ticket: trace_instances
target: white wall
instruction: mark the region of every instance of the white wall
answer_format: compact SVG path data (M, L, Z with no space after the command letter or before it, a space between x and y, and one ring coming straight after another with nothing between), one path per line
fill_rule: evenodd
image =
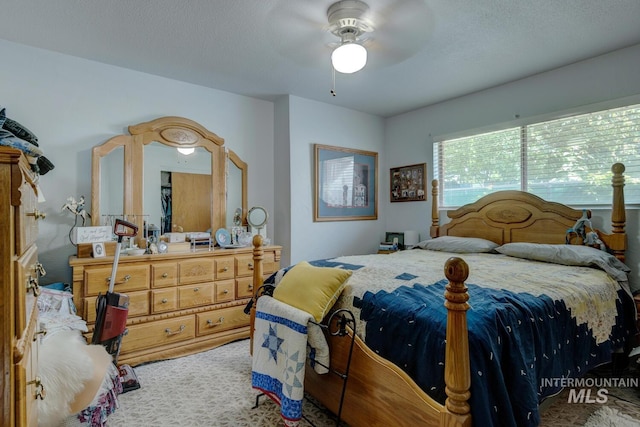
M126 126L168 115L182 116L197 121L226 140L226 144L249 164L249 206L262 205L272 214L266 231L275 243L283 245L283 264L341 255L374 252L385 231L418 229L425 238L430 224L431 195L428 202L389 203L389 167L427 162L429 181L432 177L432 141L434 137L476 131L499 124L508 125L583 109L598 102L611 106L625 104L630 96L640 96L640 45L630 48L384 120L378 117L291 96L284 96L274 104L268 102L24 46L0 40L0 56L8 61L0 70L0 105L6 107L8 116L22 123L38 136L47 157L57 166L40 180L47 201L41 207L47 215L38 240L41 259L49 273L47 281L71 281L67 258L76 251L67 236L74 219L60 209L68 196L90 195L91 148L118 134L126 133ZM375 151L379 153L378 221L313 222L313 143ZM627 218L629 240L628 263L633 269L633 282L639 287L640 238L638 210L629 210Z
M640 103L640 45L635 46L487 90L441 103L391 118L386 121L386 137L385 154L389 167L427 162L429 179L433 178L432 141L442 136L459 136L500 126L505 127L559 116L571 112L575 113L636 103ZM419 229L424 238L427 234L431 219L431 196L429 192L429 202L392 203L387 206L385 226L388 230L399 229ZM637 206L627 206L627 231L629 242L627 254L627 264L632 268L631 281L634 288L640 289L640 248L639 211ZM593 225L609 229L610 210L597 209L594 214L605 217Z
M287 200L290 205L284 215L290 218L289 223L277 228L276 243L284 245L283 265L304 260L311 260L351 254L375 253L380 240L385 208L385 198L378 199L378 220L352 221L313 222L314 172L314 144L320 144L371 151L379 153L378 176L379 183L385 182L386 175L382 167L384 158L384 120L379 117L293 96L289 96L277 102L279 136L286 140L276 142L276 161L280 166L277 173L277 198ZM290 180L278 179L281 174L290 176ZM380 188L377 195L384 194Z
M206 88L177 81L24 46L0 40L0 55L3 59L3 65L0 69L0 105L6 108L7 116L21 123L35 133L45 154L55 164L55 169L41 177L41 187L47 200L40 208L48 215L41 225L37 243L42 261L48 273L43 283L58 281L71 282L68 257L76 252L68 239L68 232L73 223L73 216L60 210L67 197L85 195L89 200L91 184L91 148L118 134L127 133L127 126L169 115L181 116L194 120L225 139L225 145L236 152L249 165L248 206L263 205L272 213L274 196L273 139L274 131L273 103Z

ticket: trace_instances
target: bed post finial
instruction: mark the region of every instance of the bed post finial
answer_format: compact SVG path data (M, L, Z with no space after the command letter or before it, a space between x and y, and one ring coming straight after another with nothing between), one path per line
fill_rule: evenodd
M469 268L465 261L457 257L451 257L445 264L445 276L449 281L445 293L445 306L448 310L447 321L445 359L445 391L447 395L443 416L447 421L444 425L452 425L471 426L470 407L469 403L471 378L470 373L468 334L466 312L469 308L467 288L464 282L468 278Z
M434 179L431 183L432 187L432 205L431 203L432 224L430 228L430 237L434 238L439 236L439 219L438 196L438 180Z

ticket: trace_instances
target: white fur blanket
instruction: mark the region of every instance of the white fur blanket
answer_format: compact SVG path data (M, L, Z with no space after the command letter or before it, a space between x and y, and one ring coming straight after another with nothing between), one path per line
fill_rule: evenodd
M85 407L91 402L98 391L107 370L112 363L112 358L102 346L94 345L88 345L78 330L62 330L50 336L41 344L39 356L39 375L46 392L46 398L38 402L39 422L39 427L54 427L60 425L65 418Z

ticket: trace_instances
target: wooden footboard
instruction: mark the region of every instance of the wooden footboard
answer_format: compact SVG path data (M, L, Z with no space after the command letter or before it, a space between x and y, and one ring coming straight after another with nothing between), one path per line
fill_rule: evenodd
M468 276L468 266L462 259L454 257L446 262L444 272L449 281L445 294L445 305L448 309L445 369L445 378L447 399L444 405L439 404L421 390L407 374L395 365L374 353L356 335L354 343L351 364L346 367L351 344L350 337L328 336L331 358L331 369L340 373L348 373L340 419L352 427L365 426L438 426L442 427L471 426L469 399L470 373L468 338L466 316L468 293L464 282ZM335 414L339 413L344 379L332 373L319 375L312 369L306 369L305 391L315 398ZM254 283L256 291L262 283L261 270L262 257L261 238L254 238Z

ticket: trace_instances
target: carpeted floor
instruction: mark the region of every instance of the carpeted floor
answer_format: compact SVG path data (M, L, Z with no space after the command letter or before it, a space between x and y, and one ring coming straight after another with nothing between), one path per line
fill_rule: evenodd
M251 359L249 353L249 340L232 343L209 351L186 357L147 364L135 368L142 388L120 395L120 408L109 418L108 427L167 426L212 427L233 426L270 427L283 425L279 412L279 407L265 397L261 398L259 407L253 409L256 393L250 385ZM543 415L541 427L572 427L583 426L587 420L603 404L567 404L568 390L558 395ZM607 405L640 421L640 391L636 389L609 390ZM302 412L318 427L333 426L335 422L330 415L306 401ZM303 420L299 426L303 427L311 425ZM630 375L638 375L632 368ZM606 375L606 370L596 374Z

